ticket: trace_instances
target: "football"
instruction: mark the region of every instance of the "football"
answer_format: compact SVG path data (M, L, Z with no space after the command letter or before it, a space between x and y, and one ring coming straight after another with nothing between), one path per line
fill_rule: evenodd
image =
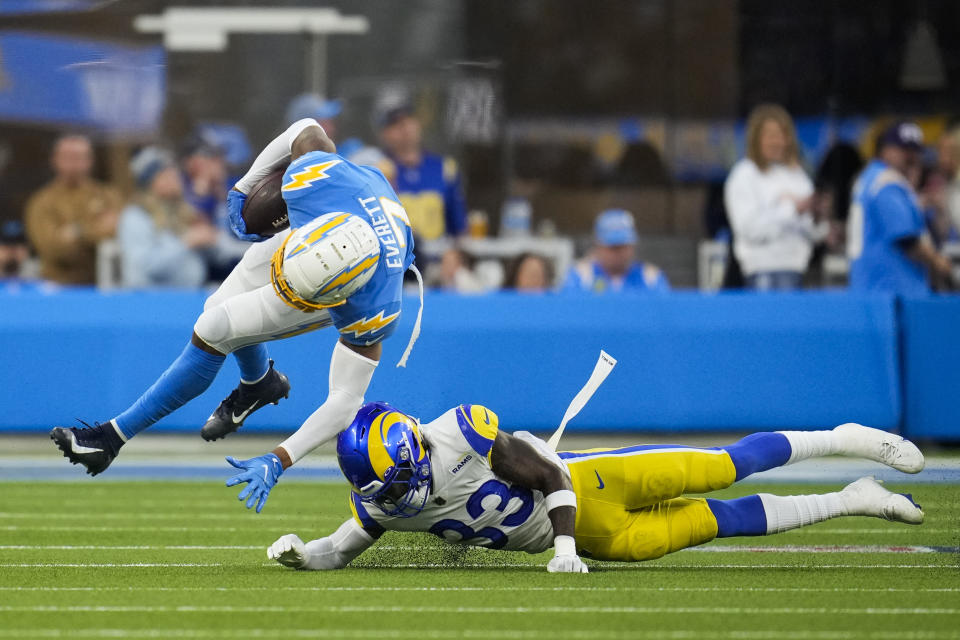
M257 183L248 195L241 212L246 225L247 232L264 236L272 236L289 226L287 209L281 193L282 180L286 167L282 167L270 173Z

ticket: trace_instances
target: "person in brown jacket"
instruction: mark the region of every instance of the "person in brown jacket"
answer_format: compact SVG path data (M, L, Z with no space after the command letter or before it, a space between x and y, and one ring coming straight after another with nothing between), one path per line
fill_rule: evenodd
M111 188L92 179L93 152L90 140L82 135L70 134L62 137L55 143L51 158L54 179L31 197L26 208L27 235L39 258L41 278L61 284L91 285L95 283L96 248L99 242L114 235L118 217L120 198Z

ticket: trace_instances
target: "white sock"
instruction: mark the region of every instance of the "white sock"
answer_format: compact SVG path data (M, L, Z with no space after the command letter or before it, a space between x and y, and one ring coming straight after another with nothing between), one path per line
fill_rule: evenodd
M253 385L265 379L266 375L270 372L270 367L268 367L267 371L261 376L255 380L251 381L244 380L241 376L241 383L248 385Z
M110 419L109 423L120 438L125 444L127 442L127 438L117 424L115 419Z
M791 454L786 464L790 464L805 459L825 456L840 453L841 445L839 435L832 431L777 431L786 438L791 445Z
M763 505L767 522L767 534L778 533L849 514L839 492L819 495L781 496L762 493L758 495Z

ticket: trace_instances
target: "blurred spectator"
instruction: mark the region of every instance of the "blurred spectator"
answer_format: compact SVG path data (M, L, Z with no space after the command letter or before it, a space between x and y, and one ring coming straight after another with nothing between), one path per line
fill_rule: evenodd
M511 266L505 285L505 288L525 293L545 293L553 286L554 277L552 264L543 256L529 252L525 252L518 256Z
M422 125L408 104L385 110L378 118L381 141L387 154L396 166L396 190L409 217L414 234L425 240L432 240L447 236L459 236L465 233L467 228L467 212L462 190L460 172L454 159L425 151L422 147Z
M825 240L828 250L842 252L845 245L845 225L849 210L852 186L856 177L863 167L864 162L858 150L852 145L846 142L837 142L827 152L816 171L815 184L816 191L812 206L815 219L828 221L829 225L829 232Z
M25 266L29 257L29 252L23 225L20 221L8 220L0 223L0 281L19 280L25 276Z
M929 293L928 270L936 281L950 280L951 262L936 251L924 233L925 224L915 191L908 180L908 176L917 175L922 153L922 132L916 124L901 122L893 125L883 132L877 142L877 156L867 165L855 184L848 224L848 255L852 262L850 270L850 289L860 291L884 291L901 294L918 295Z
M960 231L960 125L954 125L942 136L938 149L938 163L944 179L947 183L945 203L954 232Z
M960 168L960 149L957 144L956 132L947 131L939 141L936 162L932 167L926 167L919 170L920 178L914 186L918 193L920 206L934 245L939 249L945 242L958 240L958 236L951 210L951 205L960 205L960 202L955 202L960 195L957 180L957 173Z
M800 165L794 125L788 113L779 105L765 104L755 108L747 119L746 156L734 165L725 183L725 205L732 226L735 254L741 267L748 288L760 290L789 290L799 288L810 258L814 242L826 235L827 225L815 224L812 211L813 184Z
M39 256L41 277L47 280L63 284L95 284L96 247L99 242L114 235L119 207L119 197L112 189L92 179L93 152L90 140L86 136L72 134L58 138L50 158L55 178L30 198L26 208L26 229L30 241Z
M194 210L184 199L180 174L171 155L157 147L147 147L139 152L130 163L138 190L132 201L121 213L117 236L121 251L123 286L137 288L158 286L197 287L203 284L208 270L199 250L212 248L217 242L217 229Z
M184 145L180 162L183 173L183 194L185 199L195 210L204 215L211 224L217 225L224 216L227 188L227 167L222 149L209 140L199 135L191 135Z
M364 146L362 141L357 138L340 139L339 135L337 120L342 110L342 104L340 100L327 99L317 93L306 93L296 96L289 104L286 111L286 123L291 123L306 118L312 118L317 121L331 139L335 142L338 154L353 161L350 157Z
M457 248L449 248L442 254L439 271L438 285L441 289L450 292L471 294L484 292L485 288L481 280L473 271L474 263L473 257L461 249Z
M596 293L615 292L668 291L670 287L667 278L657 266L634 260L637 238L633 216L630 212L618 209L611 209L599 213L595 225L595 246L591 256L577 263L570 271L563 286L563 291L588 291Z

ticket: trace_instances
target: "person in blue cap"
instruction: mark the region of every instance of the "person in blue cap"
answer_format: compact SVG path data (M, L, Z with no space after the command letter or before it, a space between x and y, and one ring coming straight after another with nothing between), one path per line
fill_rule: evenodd
M915 123L898 122L885 130L878 139L876 156L865 168L854 185L848 222L848 256L851 260L849 286L852 291L880 291L909 296L926 295L931 292L931 278L948 286L952 281L950 260L936 251L926 233L924 217L908 177L919 171L923 144L922 132Z
M572 267L562 287L563 291L584 291L596 293L627 292L670 291L670 285L664 273L657 266L634 259L637 240L633 215L629 212L621 209L611 209L600 212L594 226L595 246L592 254Z
M312 118L322 127L329 137L336 142L338 153L344 157L349 157L364 146L363 142L356 137L341 140L338 134L338 118L342 112L343 105L341 100L333 99L328 99L318 93L303 93L292 99L286 110L286 122L294 122L306 118Z

